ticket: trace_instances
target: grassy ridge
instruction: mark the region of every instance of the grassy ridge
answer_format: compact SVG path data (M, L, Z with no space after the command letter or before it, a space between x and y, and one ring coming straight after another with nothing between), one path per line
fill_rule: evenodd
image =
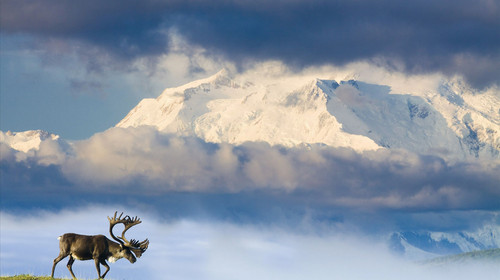
M23 275L9 276L0 276L0 280L70 280L73 278L52 278L48 276L36 276L29 274L21 274ZM80 279L86 279L84 278L77 278Z
M60 278L53 278L46 276L42 276L24 275L19 275L15 276L0 276L0 280L55 280L63 280Z

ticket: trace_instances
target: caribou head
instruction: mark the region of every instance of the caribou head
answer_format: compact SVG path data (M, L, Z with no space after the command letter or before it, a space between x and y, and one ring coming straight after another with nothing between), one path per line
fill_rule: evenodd
M126 240L125 235L126 231L132 227L142 222L137 216L133 218L127 215L122 218L123 212L117 218L117 211L112 218L108 217L110 224L109 232L111 236L117 243L112 241L103 235L82 235L71 233L67 233L59 237L60 252L58 257L54 260L51 277L53 277L55 268L58 262L68 256L70 257L67 266L73 278L76 279L72 269L72 265L75 259L80 260L94 260L99 278L104 278L110 269L106 261L114 262L119 259L124 258L128 260L132 263L136 263L136 258L140 258L148 247L149 243L148 239L141 242L134 239ZM113 232L113 227L118 224L124 224L124 229L120 237L116 237ZM106 267L106 271L101 276L100 269L100 264Z

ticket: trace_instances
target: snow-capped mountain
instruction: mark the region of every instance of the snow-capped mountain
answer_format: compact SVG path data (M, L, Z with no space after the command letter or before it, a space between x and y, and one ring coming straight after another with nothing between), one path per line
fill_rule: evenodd
M274 145L278 144L290 147L302 144L321 143L335 147L349 147L359 151L374 150L382 148L400 148L423 154L436 154L452 159L479 158L499 159L500 150L500 98L494 93L477 94L458 80L440 82L439 87L408 93L394 93L390 86L365 82L353 79L325 79L291 76L268 77L264 75L241 75L231 76L226 69L211 77L192 82L180 87L168 88L156 99L144 99L122 120L118 123L117 127L134 127L144 125L156 126L162 132L196 136L210 142L226 142L238 144L248 141L264 141Z
M27 152L31 150L38 150L42 142L48 139L54 140L58 140L60 136L41 130L29 130L22 132L13 132L9 131L5 132L0 131L0 143L3 143L7 145L11 148L18 151Z
M429 232L425 231L415 232L410 231L393 233L389 240L389 246L395 252L403 255L408 258L417 260L422 259L427 259L439 256L446 255L460 254L461 253L489 249L500 247L500 226L488 225L474 232L460 231L462 232Z

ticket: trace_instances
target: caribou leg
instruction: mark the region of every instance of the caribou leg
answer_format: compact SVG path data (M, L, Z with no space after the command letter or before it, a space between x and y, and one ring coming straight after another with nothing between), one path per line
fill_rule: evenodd
M98 275L98 279L101 279L105 277L101 277L100 271L99 260L98 258L94 258L96 268Z
M73 257L73 256L70 255L70 258L68 262L67 266L73 278L74 279L76 280L77 279L72 270L72 266L75 260Z
M110 269L109 265L107 264L105 259L103 259L99 262L105 267L106 267L106 270L102 276L103 280Z
M67 256L69 255L67 254L63 254L65 253L61 252L58 257L54 259L51 275L51 278L55 277L54 276L55 268L57 264L58 263Z

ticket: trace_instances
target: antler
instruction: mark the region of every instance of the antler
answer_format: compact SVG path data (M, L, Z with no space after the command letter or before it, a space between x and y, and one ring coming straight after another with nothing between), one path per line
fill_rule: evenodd
M133 248L131 248L131 249L138 258L141 257L142 253L144 253L147 249L149 244L149 240L147 239L141 242L137 241L139 240L131 239L130 244L131 244Z
M119 239L114 235L113 230L114 226L119 223L124 223L125 221L126 220L122 219L121 218L123 214L123 211L117 219L116 215L117 217L117 211L116 211L112 219L108 215L108 219L110 223L110 229L109 229L111 237L115 240L119 242L123 248L124 244L123 241Z
M131 239L129 242L125 237L125 232L132 227L143 222L137 216L133 218L127 215L122 218L123 212L117 217L117 210L112 218L108 217L110 224L110 231L111 237L117 241L123 246L129 247L135 254L139 257L145 252L149 244L149 240L147 239L141 242L137 241L139 240ZM125 227L122 233L121 237L117 237L113 234L112 230L114 226L119 223L123 223Z

